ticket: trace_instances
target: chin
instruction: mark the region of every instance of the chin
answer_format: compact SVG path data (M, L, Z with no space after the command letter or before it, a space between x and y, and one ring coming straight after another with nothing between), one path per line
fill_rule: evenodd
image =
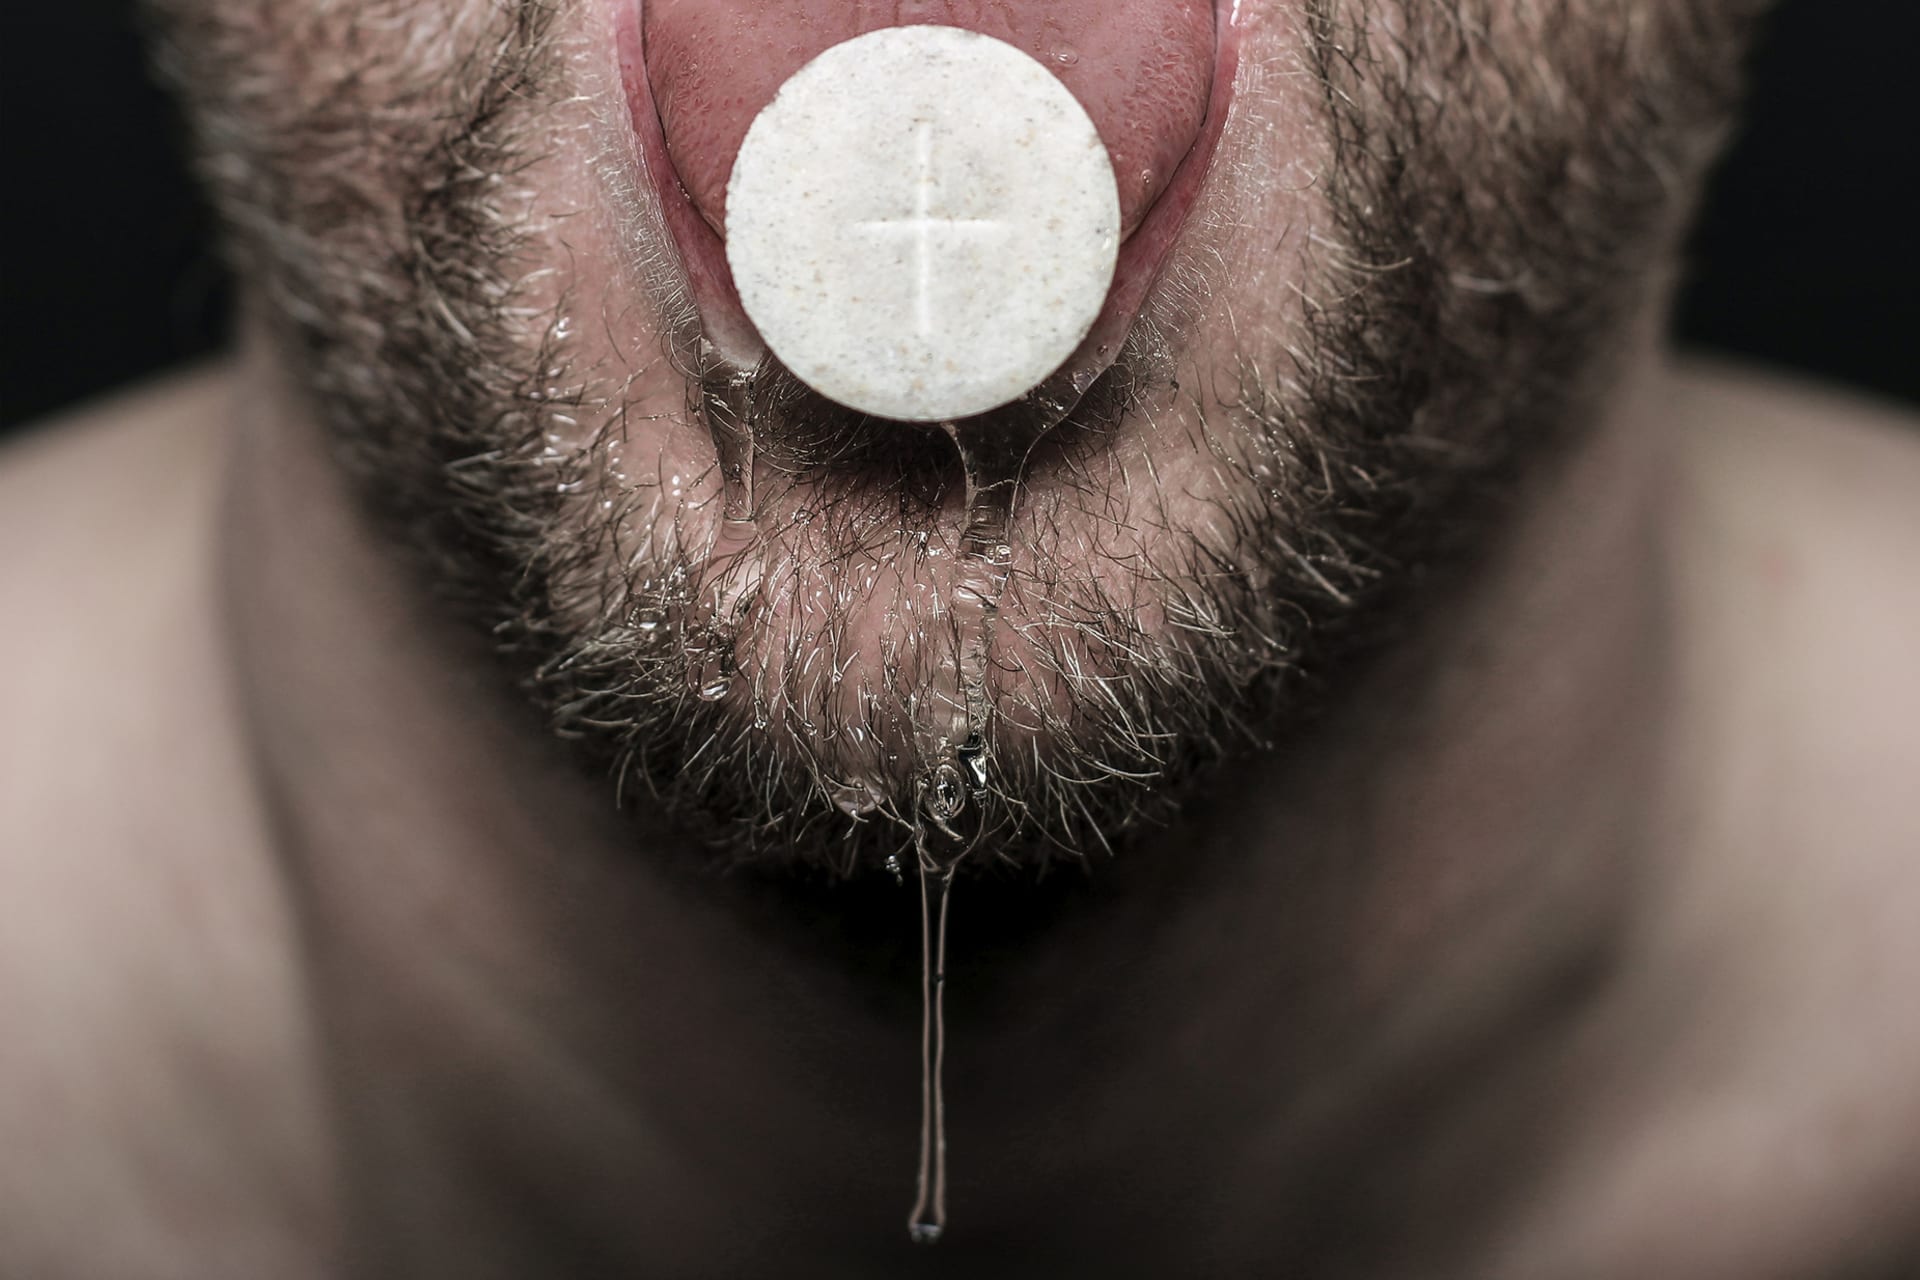
M1075 367L1084 371L1024 453L1011 515L982 562L965 448L936 426L877 421L831 405L761 357L717 267L715 223L646 67L643 11L629 0L573 6L396 5L388 25L316 6L294 42L220 0L162 3L168 64L194 118L208 174L285 367L378 524L450 610L498 640L516 683L621 803L663 808L722 856L860 870L917 845L1031 863L1112 849L1179 805L1223 758L1292 734L1350 685L1365 656L1410 629L1422 584L1484 544L1526 468L1590 428L1624 335L1648 298L1733 102L1742 5L1602 3L1578 23L1468 22L1475 5L1326 4L1310 26L1294 6L1260 6L1210 49L1197 156L1131 194L1117 285ZM730 519L725 442L713 419L741 394L760 404L751 520Z

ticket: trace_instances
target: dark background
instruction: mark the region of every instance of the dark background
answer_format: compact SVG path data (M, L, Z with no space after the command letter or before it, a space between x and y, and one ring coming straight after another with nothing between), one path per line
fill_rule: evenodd
M1914 106L1920 6L1911 0L1785 0L1756 58L1754 98L1743 136L1721 171L1692 249L1676 324L1684 342L1920 403L1920 107ZM217 348L224 339L229 290L209 240L209 220L182 171L179 122L146 73L129 0L58 0L16 5L0 27L0 233L0 430Z

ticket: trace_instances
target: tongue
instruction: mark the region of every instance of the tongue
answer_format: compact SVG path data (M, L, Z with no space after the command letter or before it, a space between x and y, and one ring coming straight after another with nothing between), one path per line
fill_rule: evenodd
M695 208L715 231L723 235L726 187L737 154L751 123L788 78L825 49L878 28L923 23L964 27L1012 44L1053 70L1084 106L1112 157L1119 186L1123 234L1134 231L1197 138L1209 101L1215 49L1214 0L644 0L643 40L646 64L670 159Z

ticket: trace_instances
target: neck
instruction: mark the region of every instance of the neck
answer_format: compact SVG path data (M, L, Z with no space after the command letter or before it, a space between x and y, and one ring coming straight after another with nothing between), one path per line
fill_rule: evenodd
M963 879L955 889L949 967L952 1232L928 1261L958 1266L1033 1239L1138 1265L1175 1246L1214 1258L1308 1256L1374 1236L1434 1258L1492 1225L1508 1199L1481 1176L1538 1143L1538 1113L1516 1105L1495 1125L1480 1104L1527 1073L1544 1101L1547 1049L1564 1041L1634 918L1665 667L1657 548L1659 431L1645 391L1538 482L1494 553L1417 640L1378 664L1349 703L1293 746L1241 762L1185 823L1083 877ZM703 874L668 827L636 825L506 696L478 639L449 629L356 516L315 431L292 410L242 431L227 541L230 612L264 779L275 803L336 1090L352 1255L404 1275L514 1275L630 1265L649 1274L798 1273L796 1257L836 1275L899 1265L919 1132L919 898L912 883L787 884ZM259 404L280 403L261 365Z

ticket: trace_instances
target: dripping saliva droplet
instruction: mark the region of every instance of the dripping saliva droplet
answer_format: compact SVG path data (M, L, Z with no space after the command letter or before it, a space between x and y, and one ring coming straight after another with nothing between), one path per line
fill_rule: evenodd
M989 779L987 753L983 742L978 734L971 734L958 750L956 758L968 793L976 799L986 795Z
M944 1113L944 990L947 921L954 868L965 847L943 865L933 860L928 841L956 838L947 825L964 811L969 799L982 800L990 794L993 693L989 686L995 625L1015 564L1014 511L1029 457L1036 442L1071 412L1105 365L1069 365L1017 403L989 413L943 424L960 456L966 484L965 517L954 562L949 606L956 646L949 662L939 662L914 711L914 737L920 760L931 764L922 781L915 837L920 886L920 920L923 947L922 1122L918 1193L908 1224L912 1241L928 1245L940 1239L946 1227L946 1131Z
M916 849L919 878L919 920L922 939L922 1117L916 1199L908 1219L909 1238L916 1244L931 1245L940 1239L946 1227L947 1148L944 1103L944 1068L945 1046L944 999L946 937L954 866L936 867L926 846L928 831L922 825L916 829Z
M746 523L755 516L756 429L764 407L756 402L755 390L758 373L724 362L708 346L701 353L708 369L699 382L697 407L713 442L722 490L723 520Z
M929 816L939 823L946 823L958 817L965 810L967 795L965 781L959 768L952 762L942 762L930 774L925 785L925 806Z
M689 681L693 692L700 701L711 703L721 701L731 692L735 678L734 637L730 630L715 625L688 641Z
M875 812L880 807L880 793L873 784L858 780L853 782L836 784L832 792L833 803L842 813L851 818L860 819Z

